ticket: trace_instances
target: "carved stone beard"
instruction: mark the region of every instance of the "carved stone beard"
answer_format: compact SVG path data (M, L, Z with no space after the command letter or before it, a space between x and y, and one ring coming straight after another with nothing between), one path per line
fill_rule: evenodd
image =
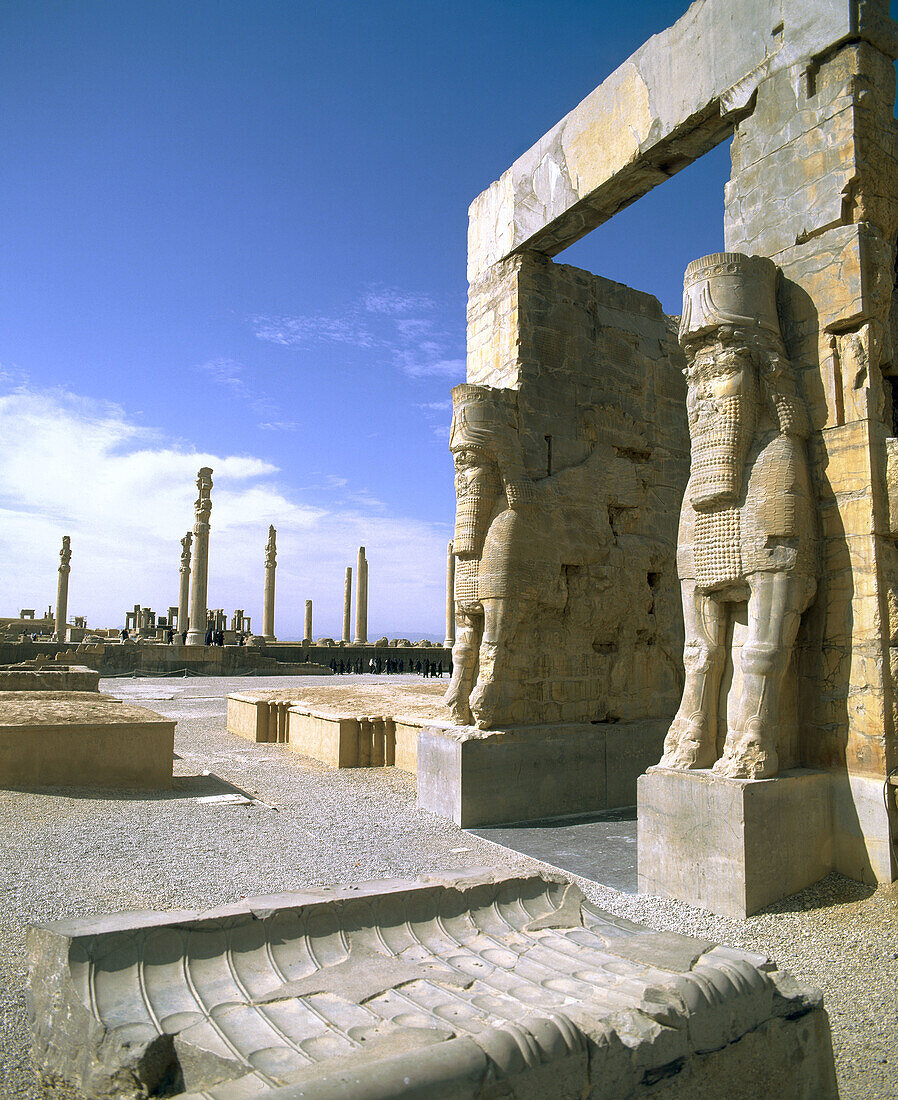
M459 473L456 478L457 509L453 545L456 556L479 558L501 486L497 470L481 466L470 479L463 473Z
M689 418L691 450L690 498L695 510L704 511L735 503L740 494L748 451L753 439L757 420L757 381L754 366L746 365L743 369L743 385L737 393L696 396L690 403ZM697 368L708 377L715 370L708 363Z

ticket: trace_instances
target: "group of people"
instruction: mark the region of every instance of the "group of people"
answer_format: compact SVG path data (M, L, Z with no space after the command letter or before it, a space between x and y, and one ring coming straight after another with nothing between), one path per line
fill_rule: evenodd
M404 658L389 658L383 659L379 656L371 656L367 663L367 668L361 658L346 660L333 658L330 663L331 670L336 674L361 674L366 671L372 674L403 674L407 671L427 677L442 678L444 674L442 659L436 662L429 660L408 660L407 665ZM449 671L451 675L451 661Z

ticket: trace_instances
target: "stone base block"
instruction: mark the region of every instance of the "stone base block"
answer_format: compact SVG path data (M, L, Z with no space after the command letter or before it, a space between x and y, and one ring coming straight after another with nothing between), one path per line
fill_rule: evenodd
M635 804L637 778L660 757L669 719L611 723L572 723L515 728L503 731L483 731L471 727L425 726L418 736L417 767L419 807L449 818L462 827L498 824L598 811Z
M830 779L827 773L799 770L784 773L774 779L758 781L727 780L704 770L687 771L651 767L638 783L638 879L640 892L675 898L725 916L743 918L823 878L833 866Z
M0 787L71 786L150 789L171 788L175 721L142 707L131 705L95 692L0 692Z

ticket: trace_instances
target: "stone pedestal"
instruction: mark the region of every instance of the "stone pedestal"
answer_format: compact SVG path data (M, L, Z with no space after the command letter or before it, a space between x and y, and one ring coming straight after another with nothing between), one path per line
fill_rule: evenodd
M448 818L462 827L509 823L593 812L635 804L637 778L659 757L668 724L667 719L647 719L638 721L609 723L557 723L492 731L433 723L421 728L417 744L417 806Z
M831 780L827 773L805 770L788 771L771 780L729 780L704 770L678 770L652 767L638 780L638 879L640 892L675 898L724 916L743 918L825 877L832 865Z

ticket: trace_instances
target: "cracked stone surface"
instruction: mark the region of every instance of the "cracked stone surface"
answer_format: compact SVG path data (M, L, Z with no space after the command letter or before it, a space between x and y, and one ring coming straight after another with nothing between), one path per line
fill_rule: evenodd
M758 1041L765 1047L765 1073L793 1096L837 1096L831 1048L821 995L780 972L762 955L733 951L680 933L657 933L592 907L573 884L559 877L513 876L474 871L254 898L206 912L132 913L57 921L28 929L29 1008L36 1058L47 1082L66 1081L93 1097L175 1096L185 1100L242 1100L249 1097L419 1096L421 1086L447 1097L637 1096L669 1075L698 1094L728 1071L724 1048L733 1048L733 1066Z

